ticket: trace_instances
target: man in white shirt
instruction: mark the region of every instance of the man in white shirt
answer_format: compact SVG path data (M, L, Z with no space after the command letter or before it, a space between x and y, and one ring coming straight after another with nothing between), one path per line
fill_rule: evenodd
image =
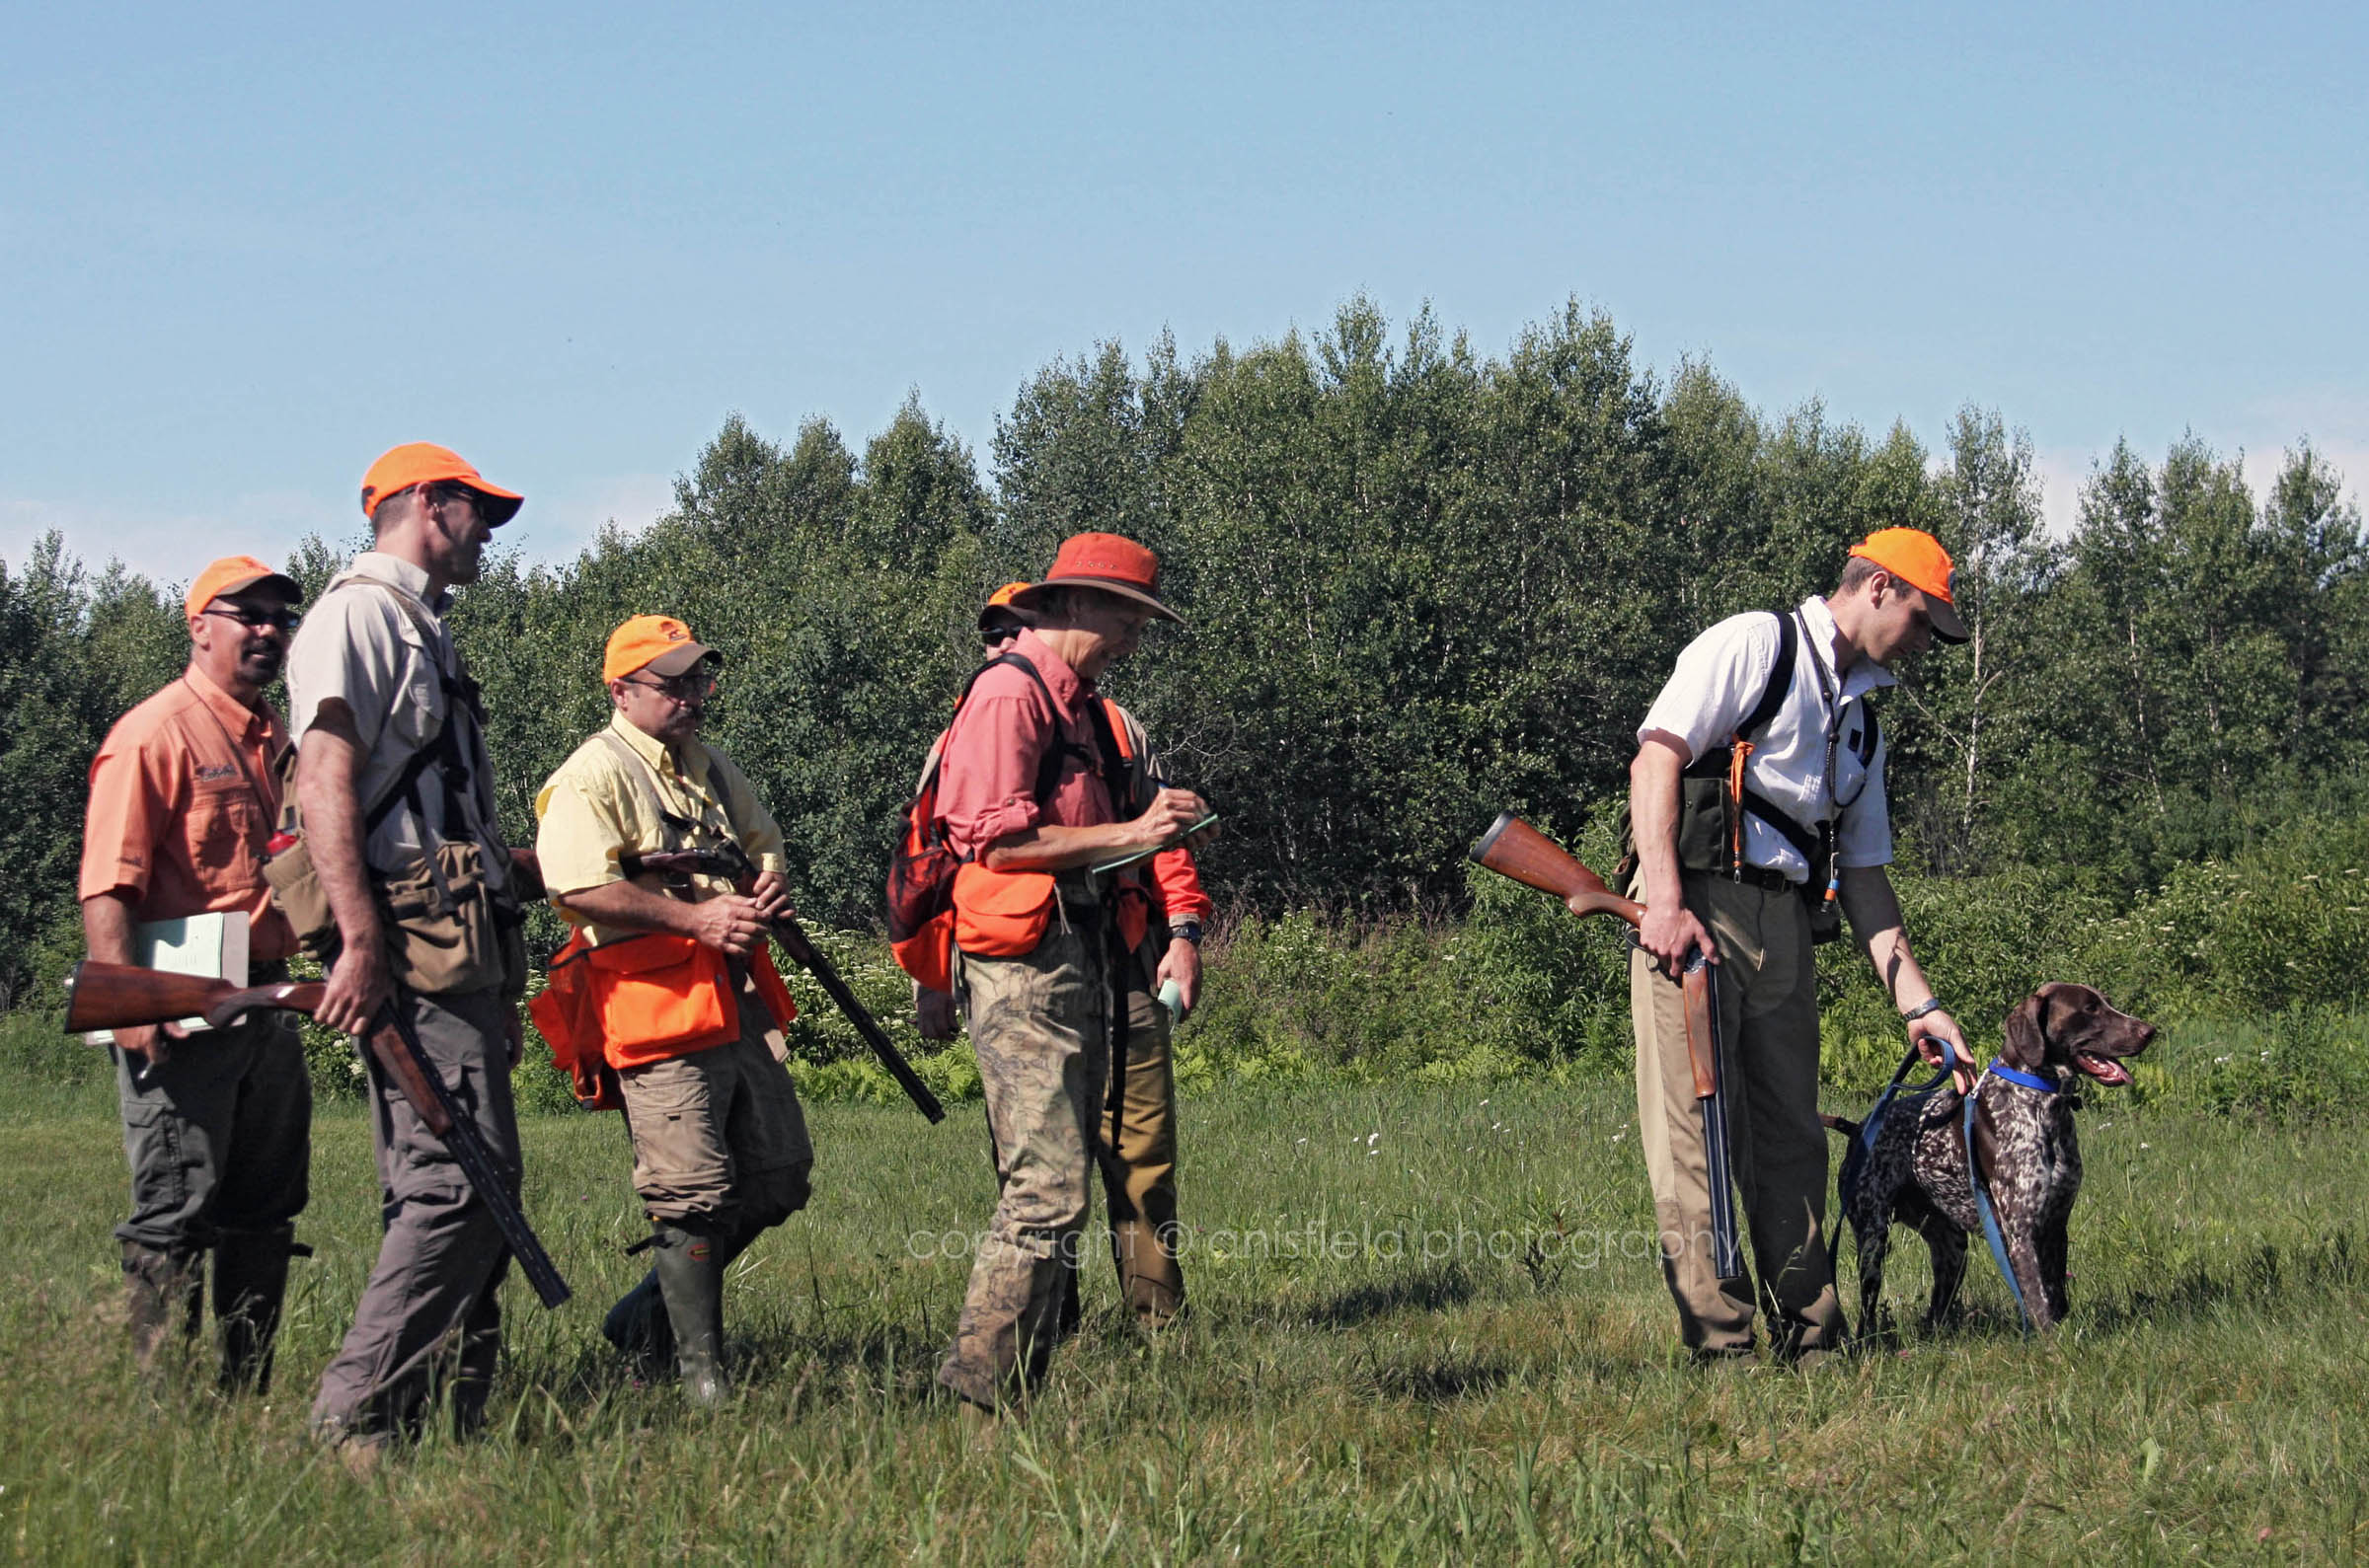
M1951 600L1951 560L1928 534L1893 527L1854 547L1836 590L1784 616L1750 612L1718 624L1690 642L1639 729L1630 799L1638 862L1629 892L1646 906L1632 963L1641 1137L1654 1193L1666 1281L1678 1308L1683 1342L1702 1361L1752 1354L1755 1293L1750 1273L1722 1279L1714 1265L1707 1164L1675 975L1697 947L1712 959L1725 1049L1720 1071L1732 1160L1774 1350L1781 1360L1815 1359L1838 1346L1845 1330L1823 1230L1828 1178L1826 1133L1817 1118L1818 1044L1811 916L1836 904L1931 1060L1942 1060L1935 1038L1965 1054L1961 1030L1941 1006L1912 954L1885 867L1892 858L1881 739L1865 698L1890 684L1893 659L1967 635ZM1732 741L1749 742L1739 824L1719 810Z

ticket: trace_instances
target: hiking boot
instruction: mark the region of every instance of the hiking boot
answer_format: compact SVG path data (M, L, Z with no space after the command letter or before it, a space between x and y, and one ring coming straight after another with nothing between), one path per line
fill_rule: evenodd
M127 1240L121 1244L121 1263L126 1292L127 1315L135 1363L143 1381L160 1377L167 1345L177 1333L184 1343L194 1337L201 1316L203 1293L202 1255L193 1249L162 1249Z

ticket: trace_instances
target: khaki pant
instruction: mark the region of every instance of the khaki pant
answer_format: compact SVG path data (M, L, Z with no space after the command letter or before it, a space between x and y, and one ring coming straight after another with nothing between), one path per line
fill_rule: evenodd
M773 1043L780 1038L754 990L744 989L740 1002L740 1037L705 1051L620 1072L619 1079L635 1162L634 1183L652 1223L676 1225L714 1234L755 1232L783 1222L806 1203L812 1151L799 1098Z
M1686 904L1708 927L1721 956L1716 975L1724 1049L1721 1082L1729 1130L1730 1159L1773 1340L1781 1356L1836 1347L1845 1328L1824 1236L1828 1168L1827 1134L1817 1118L1818 1043L1814 967L1805 911L1798 895L1689 870L1682 883ZM1752 1345L1755 1294L1751 1278L1720 1279L1714 1268L1705 1150L1686 1042L1682 989L1641 952L1630 963L1641 1138L1654 1196L1666 1283L1678 1309L1683 1343L1707 1354L1746 1352Z
M1097 1141L1111 1231L1111 1247L1126 1307L1147 1323L1163 1324L1183 1307L1185 1288L1177 1254L1178 1228L1176 1104L1169 1010L1145 985L1134 985L1124 998L1127 1019L1122 1061L1114 1061Z
M999 1201L975 1260L953 1343L938 1376L941 1382L964 1398L986 1407L1020 1396L1041 1380L1060 1332L1063 1307L1090 1203L1091 1166L1108 1067L1108 986L1103 911L1081 900L1064 877L1064 903L1035 951L1018 958L959 957L969 1033L980 1068L1000 1188Z
M498 1228L441 1140L428 1132L410 1102L365 1051L385 1231L377 1259L340 1352L325 1371L311 1416L312 1431L325 1440L417 1434L430 1401L449 1390L456 1427L466 1432L478 1423L499 1350L500 1314L496 1294L510 1260ZM512 1196L519 1190L519 1147L511 1092L506 1028L512 1007L499 988L465 994L408 997L410 1015L427 1055L478 1128Z

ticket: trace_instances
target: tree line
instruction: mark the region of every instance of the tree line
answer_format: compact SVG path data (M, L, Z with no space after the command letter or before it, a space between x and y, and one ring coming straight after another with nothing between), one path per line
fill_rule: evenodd
M2128 891L2311 813L2353 813L2369 731L2369 555L2336 472L2301 444L2257 501L2236 461L2189 437L2153 462L2124 443L2096 460L2068 535L2043 528L2031 443L1991 411L1964 409L1934 451L1897 424L1878 438L1812 404L1772 417L1700 361L1656 376L1607 315L1570 304L1490 358L1425 313L1397 328L1356 299L1322 333L1184 355L1165 336L1136 357L1112 343L1038 370L1000 416L985 464L913 400L859 452L819 418L777 442L732 415L678 481L673 510L642 531L608 530L572 561L497 558L455 604L455 633L487 694L506 830L528 843L539 782L607 712L596 670L607 631L630 613L671 612L729 656L709 728L765 792L786 827L802 908L841 927L873 927L898 810L978 651L972 618L994 585L1041 571L1064 534L1107 528L1154 547L1188 631L1160 627L1107 684L1143 718L1175 777L1217 804L1227 828L1203 859L1221 900L1367 917L1459 906L1463 845L1507 804L1574 835L1621 794L1634 728L1682 643L1715 619L1829 588L1852 541L1892 523L1927 528L1953 552L1971 643L1924 656L1878 709L1892 744L1891 799L1903 861L1943 875L2070 864ZM0 824L0 976L13 991L78 949L73 891L85 767L108 723L177 670L186 651L177 589L79 564L54 536L0 577L0 777L13 808ZM314 592L359 542L312 539L289 567Z

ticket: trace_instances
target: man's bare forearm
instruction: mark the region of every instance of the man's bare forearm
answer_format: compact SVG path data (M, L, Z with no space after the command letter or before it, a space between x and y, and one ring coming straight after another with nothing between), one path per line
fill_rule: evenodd
M133 922L128 901L118 894L111 892L95 895L81 902L88 956L104 962L126 964L133 962Z
M618 929L698 937L703 934L694 913L696 905L650 890L628 880L554 895L554 902L560 909L596 924Z
M1840 874L1838 896L1857 939L1898 1011L1923 1004L1934 993L1911 949L1897 896L1883 867L1845 867Z
M996 839L978 859L990 870L1052 872L1098 863L1113 858L1161 847L1162 839L1146 838L1137 821L1082 827L1043 824Z
M304 819L307 850L344 942L348 948L375 945L383 935L378 908L368 883L357 782L363 756L347 719L341 723L329 717L325 705L324 714L307 736L298 757L294 786Z
M1650 908L1673 907L1680 901L1680 873L1676 848L1679 808L1679 782L1686 760L1669 742L1649 738L1639 750L1631 767L1631 803L1632 831L1643 884L1643 902Z

